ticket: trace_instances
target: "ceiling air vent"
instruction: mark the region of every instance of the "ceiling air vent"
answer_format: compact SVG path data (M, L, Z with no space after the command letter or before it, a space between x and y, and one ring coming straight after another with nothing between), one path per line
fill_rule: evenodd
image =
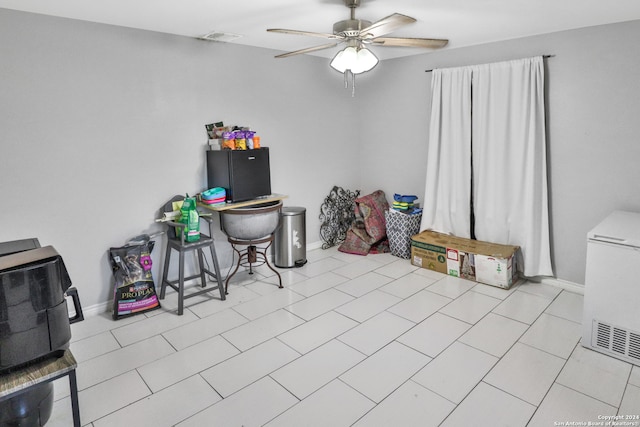
M640 333L606 323L593 319L594 324L592 340L592 345L607 352L621 356L635 364L640 361Z
M216 31L211 32L199 37L200 39L205 40L219 42L229 42L238 38L242 37L242 35L237 34L220 32Z

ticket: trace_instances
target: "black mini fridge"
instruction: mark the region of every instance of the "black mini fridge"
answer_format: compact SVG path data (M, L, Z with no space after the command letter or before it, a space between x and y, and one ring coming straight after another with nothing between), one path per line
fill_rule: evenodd
M220 187L225 188L227 202L240 202L271 194L269 151L268 146L251 150L213 150L207 151L207 176L209 188Z

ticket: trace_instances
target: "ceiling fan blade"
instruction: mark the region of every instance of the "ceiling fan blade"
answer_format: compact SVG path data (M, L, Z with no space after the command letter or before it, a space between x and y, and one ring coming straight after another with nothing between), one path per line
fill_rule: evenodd
M295 51L289 52L275 56L275 58L284 58L289 57L295 55L313 52L316 51L330 48L334 47L338 45L338 42L334 42L336 43L331 43L317 46L303 49Z
M267 29L268 32L273 32L287 34L301 35L315 37L334 39L342 38L342 37L334 34L303 31L298 30L284 29Z
M372 39L394 31L405 25L416 22L416 19L402 14L395 13L371 24L370 26L360 30L360 35L365 39Z
M395 47L410 47L433 48L431 49L442 48L448 44L448 39L411 38L380 37L369 41L373 44L377 45Z

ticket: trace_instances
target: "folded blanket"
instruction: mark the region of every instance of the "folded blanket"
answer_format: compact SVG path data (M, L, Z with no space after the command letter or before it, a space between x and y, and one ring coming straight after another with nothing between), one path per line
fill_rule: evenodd
M390 207L383 191L378 190L371 194L355 199L355 214L356 218L347 232L346 239L340 246L338 250L342 252L361 255L366 255L369 253L378 253L389 252L389 247L386 232L385 212Z

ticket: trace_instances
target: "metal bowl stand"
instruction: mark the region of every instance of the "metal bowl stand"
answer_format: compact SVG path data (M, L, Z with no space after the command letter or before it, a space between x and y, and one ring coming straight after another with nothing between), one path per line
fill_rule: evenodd
M231 243L233 249L238 255L238 261L235 268L232 273L228 275L225 284L225 294L228 294L228 285L230 280L236 273L240 266L249 266L249 274L253 275L253 265L256 264L258 266L264 264L278 276L279 288L283 288L281 277L277 270L272 267L268 261L267 252L274 240L274 234L268 235L270 236L255 240L242 240L229 237L228 238L229 243ZM268 242L267 246L263 248L258 248L255 244L266 243ZM240 250L235 245L246 246L246 249Z

